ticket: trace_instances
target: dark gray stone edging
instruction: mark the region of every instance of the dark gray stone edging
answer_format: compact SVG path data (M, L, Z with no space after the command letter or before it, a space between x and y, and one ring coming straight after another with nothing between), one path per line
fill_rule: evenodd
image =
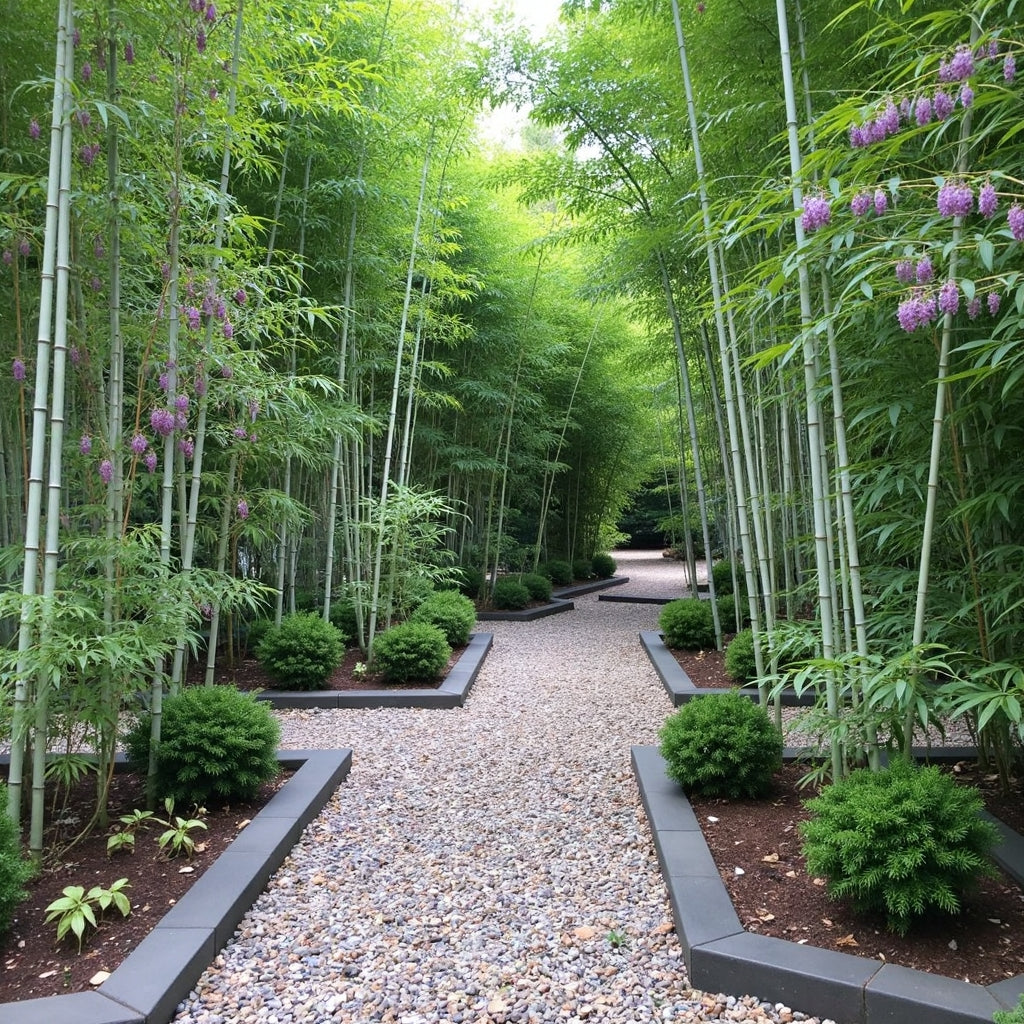
M751 686L723 688L697 687L678 663L670 650L664 644L661 633L656 631L640 631L640 641L674 706L679 707L697 696L721 694L735 691L754 700L758 700L758 689ZM807 690L798 697L788 686L782 693L782 705L787 706L812 706L816 695Z
M557 614L574 610L572 598L618 586L630 582L628 577L614 576L606 579L601 579L554 589L550 603L520 610L495 610L478 612L477 617L479 621L510 621L527 622Z
M656 747L632 747L632 762L671 905L691 985L706 991L753 995L761 999L780 1002L802 1012L826 1016L841 1024L990 1024L995 1010L1013 1008L1024 989L1024 975L985 987L873 960L746 932L740 923L690 804L680 786L666 775L664 762ZM1017 848L1017 870L1024 869L1024 848ZM1013 853L1004 846L997 859L1004 861Z
M279 709L310 708L353 708L366 709L390 707L405 708L449 709L463 706L493 642L493 633L474 633L458 661L437 689L408 689L397 687L373 690L343 691L312 691L296 692L265 690L257 694L257 699L270 703L272 707Z
M309 824L350 772L352 750L281 751L277 757L282 766L296 772L105 982L93 991L0 1004L0 1021L10 1024L166 1024L233 933L242 918Z
M688 592L670 596L651 596L628 594L624 595L614 594L603 594L599 596L598 601L611 602L660 605L664 605L676 600L692 597L692 593ZM711 597L707 585L698 585L698 599L706 600Z

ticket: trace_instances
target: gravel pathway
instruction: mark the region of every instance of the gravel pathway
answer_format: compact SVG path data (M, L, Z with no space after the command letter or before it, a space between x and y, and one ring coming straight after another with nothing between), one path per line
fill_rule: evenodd
M487 622L496 639L465 708L453 711L345 710L281 713L284 748L354 748L352 774L307 832L178 1014L178 1024L350 1024L499 1024L549 1022L817 1021L752 998L709 995L691 989L630 767L629 746L652 743L671 706L638 642L638 630L656 628L659 606L601 602L593 595L576 599L576 610L530 623ZM628 552L618 565L631 582L616 591L655 594L679 587L679 564Z

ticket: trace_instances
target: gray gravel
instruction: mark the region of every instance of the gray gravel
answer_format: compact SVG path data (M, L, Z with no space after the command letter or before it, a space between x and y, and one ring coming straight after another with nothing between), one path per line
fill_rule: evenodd
M658 606L600 602L592 595L576 599L576 610L532 623L485 623L496 639L466 707L455 711L355 710L281 712L284 748L354 748L353 772L306 834L176 1016L180 1024L383 1022L402 1024L556 1022L818 1021L754 998L706 994L691 989L630 766L629 746L652 743L671 706L638 642L638 630L656 628ZM677 563L627 554L618 561L631 582L616 592L667 593L683 571Z

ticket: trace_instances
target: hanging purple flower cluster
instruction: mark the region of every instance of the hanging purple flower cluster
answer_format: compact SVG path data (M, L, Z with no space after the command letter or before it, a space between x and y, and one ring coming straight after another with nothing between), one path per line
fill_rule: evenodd
M831 205L828 199L823 195L813 195L805 198L801 218L801 223L804 231L811 233L828 224L831 218Z

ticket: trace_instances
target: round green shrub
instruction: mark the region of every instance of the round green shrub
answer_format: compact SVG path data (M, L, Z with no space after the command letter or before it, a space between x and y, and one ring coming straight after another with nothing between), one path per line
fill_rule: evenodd
M439 676L450 658L452 651L441 629L429 623L410 620L380 633L374 640L374 665L381 670L388 682L431 681Z
M338 596L332 600L329 612L329 621L343 636L347 642L357 637L359 633L355 604L352 599L346 596Z
M314 613L298 613L284 617L280 625L268 631L256 649L257 658L268 673L281 689L306 691L321 688L326 680L342 661L346 637L333 625Z
M667 774L682 785L687 792L732 799L761 797L771 789L773 775L781 768L782 737L763 708L753 701L734 692L699 696L692 699L666 720L659 733L660 751L666 763Z
M495 608L501 610L520 610L526 607L530 600L530 592L524 584L517 579L511 578L505 578L497 581L492 594L492 603Z
M473 566L464 565L457 568L458 584L460 592L471 599L476 599L482 594L486 578L484 572L478 568Z
M724 632L730 632L737 629L736 618L736 604L734 595L730 594L723 597L718 597L716 600L720 623Z
M959 912L961 894L993 870L988 855L999 837L994 827L980 817L984 802L974 787L962 786L935 766L920 767L899 759L883 770L860 769L824 788L819 796L804 802L812 817L799 825L809 874L825 877L831 897L850 900L856 910L885 913L889 929L904 935L914 920L934 908L952 914Z
M671 648L687 650L697 650L715 647L715 636L712 611L709 602L694 598L685 598L671 601L664 606L659 617L659 625L666 645Z
M617 567L614 559L610 554L604 553L596 553L591 560L591 568L594 575L600 579L608 579L614 576Z
M751 630L747 628L739 632L727 646L725 654L725 669L728 676L740 684L745 684L757 679L753 634Z
M573 567L568 561L560 560L550 560L537 570L548 577L555 586L567 586L573 583Z
M257 701L254 695L242 692L229 685L190 687L164 700L162 707L161 736L156 759L155 791L160 798L171 797L181 807L252 799L262 784L278 773L276 753L280 734L279 725L268 704ZM130 766L144 775L148 769L150 746L151 714L144 714L124 739Z
M30 861L23 857L17 827L6 812L7 790L6 785L0 785L0 867L0 937L7 933L17 907L29 896L24 886L35 873Z
M429 623L438 627L443 632L448 643L454 647L461 647L467 643L476 620L476 610L472 600L455 591L437 591L421 604L412 617L413 621Z
M593 574L591 558L578 558L573 560L571 564L573 580L589 580Z
M547 602L551 600L552 592L552 583L547 577L539 573L530 573L521 577L521 582L526 588L529 593L531 600Z
M728 560L723 560L713 564L711 572L715 590L716 596L724 596L733 594L733 563ZM738 580L742 580L742 567L737 564L736 568Z

